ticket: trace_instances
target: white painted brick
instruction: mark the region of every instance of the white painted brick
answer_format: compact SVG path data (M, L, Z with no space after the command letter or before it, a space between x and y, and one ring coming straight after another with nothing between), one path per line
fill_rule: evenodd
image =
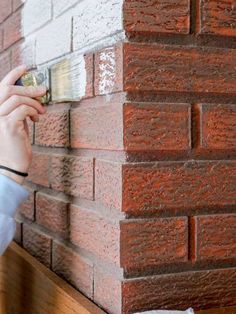
M77 5L74 11L73 24L73 46L74 50L80 49L104 38L110 36L111 43L113 43L113 35L123 30L123 21L122 12L123 0L97 0L87 1L85 0Z
M53 59L61 56L71 51L71 40L72 22L71 15L66 14L53 21L37 33L36 46L36 64L41 64L49 61Z
M22 20L24 35L25 36L31 33L42 26L46 23L51 19L52 11L51 1L49 0L27 0L24 6L23 11L23 18Z
M114 47L113 47L105 49L100 55L99 58L99 72L100 76L99 81L99 94L106 94L112 91L115 84L116 76L116 57L114 49Z
M60 15L66 10L73 6L74 5L78 2L80 1L78 0L53 0L53 15L56 17Z

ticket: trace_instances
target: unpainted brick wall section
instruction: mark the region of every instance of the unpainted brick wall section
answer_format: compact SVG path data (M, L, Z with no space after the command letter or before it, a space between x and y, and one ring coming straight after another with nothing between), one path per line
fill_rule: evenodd
M28 0L24 3L18 0L0 0L0 77L22 61L32 68L38 65L49 65L76 51L84 61L86 74L84 79L85 91L79 103L50 104L46 115L36 125L30 124L34 156L27 185L31 197L20 209L15 240L40 261L66 280L109 313L118 314L153 309L184 309L190 306L196 309L235 305L236 299L236 121L236 2L232 0L181 0L141 1L85 0L55 1Z

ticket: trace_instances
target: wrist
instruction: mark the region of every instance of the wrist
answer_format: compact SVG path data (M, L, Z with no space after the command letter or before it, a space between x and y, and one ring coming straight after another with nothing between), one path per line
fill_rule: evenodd
M25 178L21 176L10 172L6 170L0 169L0 174L1 174L8 177L16 182L21 185L24 183Z

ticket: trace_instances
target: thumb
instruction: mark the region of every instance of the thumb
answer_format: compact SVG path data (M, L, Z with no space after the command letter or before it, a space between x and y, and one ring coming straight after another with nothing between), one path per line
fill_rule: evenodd
M29 106L25 105L21 105L11 112L8 116L13 122L22 121L23 121L28 117L30 117L33 121L37 122L39 119L39 115L37 110Z

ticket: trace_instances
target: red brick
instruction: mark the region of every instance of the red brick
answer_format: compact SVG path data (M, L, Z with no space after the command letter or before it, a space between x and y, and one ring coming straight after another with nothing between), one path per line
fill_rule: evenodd
M28 180L29 180L37 184L44 186L49 187L50 183L49 184L49 179L50 159L50 155L36 152L34 152L33 157L32 163L29 171L29 175Z
M95 267L94 276L94 302L99 305L106 311L110 313L115 314L122 313L121 310L121 302L122 298L121 291L121 282L120 280L115 278L110 274L101 268Z
M100 160L96 159L95 174L95 200L109 208L116 209L120 209L122 206L122 165L119 163L113 163L108 161Z
M159 33L188 34L190 26L190 0L183 0L175 2L172 0L164 0L160 1L146 0L142 1L134 0L125 0L124 9L124 23L125 29L127 33L139 32L154 33Z
M41 225L50 231L58 233L60 236L65 237L68 235L69 228L68 213L68 204L65 202L45 194L41 193L37 193L36 198L36 219L37 223Z
M0 80L2 80L7 73L8 75L8 73L11 69L11 59L10 52L9 51L2 53L0 56Z
M1 0L1 4L0 17L0 23L1 23L11 14L12 10L11 1L7 0Z
M121 150L123 147L123 104L115 103L110 103L106 104L105 102L96 106L89 106L79 107L71 111L71 146L74 148L103 149L116 150Z
M124 144L126 150L146 151L149 150L186 150L191 148L191 131L190 129L191 113L190 105L184 104L177 104L143 103L141 104L126 104L124 108Z
M200 209L208 207L212 208L216 206L220 207L225 206L234 205L236 200L236 165L235 161L214 161L210 162L204 161L191 161L187 162L170 162L129 165L129 164L123 166L123 210L126 212L138 214L138 213L150 211L160 211L168 209L174 210L177 209L179 213L182 209L196 208Z
M157 150L185 150L189 149L191 145L190 140L190 126L191 116L190 105L186 104L182 104L140 103L125 104L124 109L122 103L102 103L98 106L92 105L77 108L71 112L71 144L73 148L107 149L112 150L134 150L138 151Z
M146 44L124 44L124 90L130 92L180 92L200 93L229 94L231 95L236 93L236 73L234 68L236 61L236 49L223 49L208 47L183 47L170 45Z
M51 170L51 184L53 189L63 192L73 196L78 196L86 199L93 200L93 158L88 158L80 157L65 155L53 155L52 157Z
M69 145L69 115L68 110L62 110L55 112L56 111L48 112L44 115L40 117L40 121L35 125L35 142L37 145L48 146L63 147Z
M25 0L13 0L13 11L17 10L23 3L24 5Z
M53 250L52 267L53 271L63 278L70 282L73 286L90 298L94 297L93 296L93 264L88 260L82 257L77 253L64 245L57 242L53 242Z
M121 222L121 266L128 270L135 268L142 269L142 270L147 267L173 263L184 262L188 261L188 222L187 218L161 218L163 219L133 220L134 221L127 220Z
M33 189L29 188L27 188L28 192L29 192L29 196L28 200L23 203L20 207L19 210L21 215L31 220L32 221L34 221L34 207L35 191Z
M18 11L14 13L4 22L4 49L8 48L10 46L15 43L22 38L21 21L21 11Z
M115 225L101 217L95 212L79 208L80 207L71 206L70 214L70 233L71 241L76 245L96 255L100 258L115 264L119 265L119 225Z
M22 64L25 64L29 67L27 68L31 68L35 66L35 41L33 40L29 41L27 41L23 43L21 43L17 45L12 48L12 68L16 67Z
M33 226L31 226L24 224L23 227L23 246L32 256L36 257L39 261L45 265L45 266L50 267L51 263L50 257L51 255L51 241L50 237L46 235L39 231L35 230Z
M200 0L199 4L200 8L199 7L200 13L199 20L197 21L198 27L198 32L202 34L213 34L225 36L236 36L236 7L235 0L217 0L219 1L211 0Z
M203 148L215 149L228 150L236 149L236 105L210 105L206 104L201 106L202 115L201 122L201 144Z
M122 284L123 306L123 313L126 314L149 309L172 309L185 310L191 306L195 311L205 309L223 307L235 305L236 283L236 269L230 268L232 269L224 269L204 271L189 272L148 277L128 280Z
M102 50L95 54L95 94L100 95L112 93L117 92L122 90L123 86L123 52L122 45L118 44L117 46L107 48Z
M193 219L195 226L196 233L195 238L196 239L195 248L196 249L195 254L197 260L221 260L233 258L236 258L236 215L225 214L223 215L201 216L195 217Z
M220 207L231 206L235 205L236 171L236 165L235 161L203 161L169 162L133 163L122 164L115 162L102 161L98 160L96 164L95 191L95 199L108 208L111 208L135 215L153 213L160 213L170 209L174 214L178 209L178 213L185 209L196 209Z

